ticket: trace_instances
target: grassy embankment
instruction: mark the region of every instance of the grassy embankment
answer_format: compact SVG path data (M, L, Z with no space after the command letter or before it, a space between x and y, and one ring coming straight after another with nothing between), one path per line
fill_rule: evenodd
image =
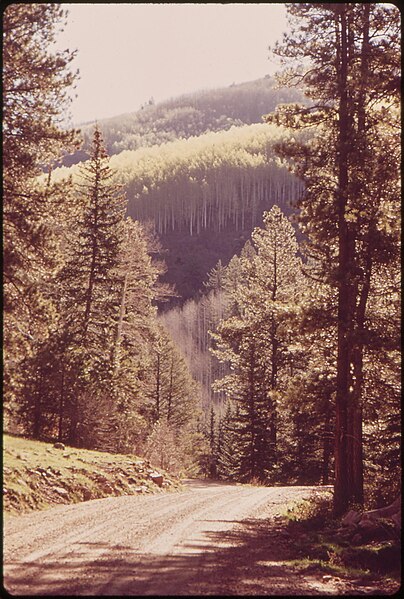
M153 493L178 490L182 487L179 479L154 467L148 461L133 455L124 455L79 449L67 446L63 448L55 448L52 443L46 443L8 435L3 435L3 508L5 513L14 515L37 509L44 509L59 504L67 504L111 496ZM155 471L163 475L163 482L158 478L156 483L152 477Z

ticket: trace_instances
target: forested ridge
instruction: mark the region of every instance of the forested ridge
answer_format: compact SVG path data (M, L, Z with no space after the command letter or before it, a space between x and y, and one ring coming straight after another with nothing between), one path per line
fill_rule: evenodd
M77 446L124 452L135 451L159 461L166 457L165 468L260 484L334 483L334 514L339 517L353 505L375 506L394 500L400 489L400 227L399 14L391 4L289 4L290 34L272 50L283 57L287 68L279 75L280 89L275 93L272 79L188 96L156 106L151 102L133 115L111 119L84 131L85 147L79 133L60 128L60 114L65 108L65 90L74 82L70 52L53 56L48 50L56 25L66 17L56 4L10 6L5 14L4 99L4 252L5 426L39 439L57 439ZM55 168L68 155L87 159L70 167Z
M134 151L126 150L112 157L110 163L115 172L117 181L125 186L128 202L127 214L142 221L153 220L157 233L161 235L173 230L188 229L190 235L200 233L202 229L220 231L230 224L240 231L251 230L254 224L262 217L263 208L277 202L289 212L294 199L302 188L301 182L288 172L287 161L281 161L275 154L273 145L291 137L291 132L281 127L272 127L263 123L249 126L233 127L228 131L216 132ZM52 175L55 180L76 175L79 171L77 167L55 169Z
M115 172L117 181L125 186L128 203L127 214L143 222L151 221L167 253L166 257L167 269L165 280L175 286L179 295L176 302L194 297L200 290L207 273L219 259L226 261L239 251L256 225L261 224L263 211L276 203L289 215L292 211L292 205L302 188L301 182L289 172L286 161L281 161L274 152L274 144L291 137L292 133L285 128L259 124L253 124L171 142L149 148L142 148L135 151L126 150L112 157L110 163ZM79 166L56 169L53 173L54 180L79 174Z
M303 99L301 91L284 87L278 88L275 79L268 77L224 88L205 90L181 96L162 102L156 103L151 99L134 112L107 119L102 119L99 123L109 155L117 154L125 150L135 150L141 147L148 147L191 137L196 137L205 133L225 130L245 124L261 123L263 114L273 109L281 102L299 101ZM88 158L88 151L90 147L93 123L82 125L83 148L71 154L66 154L63 158L63 165L68 166Z

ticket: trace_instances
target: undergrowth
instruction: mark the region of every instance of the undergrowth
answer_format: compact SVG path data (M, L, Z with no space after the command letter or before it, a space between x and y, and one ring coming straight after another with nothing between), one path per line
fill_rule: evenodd
M332 516L332 497L314 497L309 500L305 500L287 511L288 529L293 541L296 558L289 562L303 572L315 570L339 577L348 577L364 583L377 580L379 585L387 587L393 583L400 583L400 573L401 555L399 539L392 539L380 541L372 540L358 546L352 544L350 540L340 534L341 523Z

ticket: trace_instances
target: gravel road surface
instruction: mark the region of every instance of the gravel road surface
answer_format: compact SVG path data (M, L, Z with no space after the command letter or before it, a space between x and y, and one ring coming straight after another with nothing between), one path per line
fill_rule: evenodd
M193 480L183 492L144 496L129 496L100 499L9 518L4 521L4 587L13 595L68 595L116 596L230 594L275 594L280 595L321 594L324 589L306 579L295 577L290 570L276 561L277 546L282 530L275 527L277 516L298 500L320 490L319 487L258 487ZM272 521L271 534L262 529Z

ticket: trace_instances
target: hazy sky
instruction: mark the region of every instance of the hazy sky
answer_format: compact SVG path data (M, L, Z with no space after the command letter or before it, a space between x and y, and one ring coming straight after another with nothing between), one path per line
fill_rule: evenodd
M156 102L185 93L248 81L274 73L278 64L269 58L268 46L281 36L286 27L286 13L284 4L201 4L156 4L64 4L69 11L68 24L59 36L58 45L62 49L78 49L78 55L73 65L81 71L71 112L73 124L102 118L136 110L152 96Z

